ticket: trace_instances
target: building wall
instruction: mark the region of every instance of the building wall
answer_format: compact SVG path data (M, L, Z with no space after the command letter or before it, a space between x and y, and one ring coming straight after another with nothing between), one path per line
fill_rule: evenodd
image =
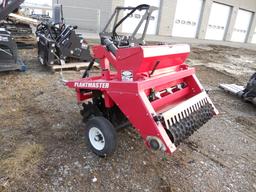
M242 9L250 11L254 13L253 16L251 24L250 30L247 35L246 42L251 42L255 33L256 21L256 0L204 0L200 25L198 32L197 38L201 39L205 39L205 36L208 23L210 14L211 7L213 2L215 2L228 5L232 7L230 18L227 31L224 40L229 41L231 40L231 36L234 29L235 21L236 21L237 13L239 9ZM159 26L159 31L158 35L166 35L171 36L174 20L175 10L177 3L178 0L162 0L161 15L161 17L159 21L160 25Z
M213 2L221 3L232 6L232 10L231 12L229 25L225 38L226 41L230 41L231 39L232 32L233 32L236 19L237 15L239 9L242 9L253 12L254 13L251 24L250 30L247 37L246 42L251 42L253 33L256 25L255 21L256 17L256 13L255 15L256 9L256 0L218 0L214 1L210 0L206 0L206 6L203 8L207 9L207 13L203 14L202 16L204 19L201 25L199 32L199 36L198 36L200 39L204 39L205 37L206 29L209 17L209 14L210 8Z
M201 39L205 39L205 37L209 20L211 8L213 2L224 4L231 6L232 8L229 20L228 25L224 39L226 41L230 41L234 27L237 15L239 9L243 9L254 13L253 16L250 29L247 35L246 42L252 42L253 36L255 39L256 16L256 0L204 0L204 2L201 15L200 25L198 31L197 38ZM160 15L158 23L158 28L157 35L171 36L174 23L175 12L177 3L178 0L161 0ZM123 0L113 0L113 7L118 4L118 5L122 5Z
M68 8L64 9L64 16L71 18L77 18L77 21L73 23L76 24L81 28L95 28L97 22L101 22L97 25L99 25L94 32L101 30L105 25L110 17L116 6L123 6L125 0L61 0L58 1L63 4L64 8L67 6L83 7L85 10L77 10ZM254 13L251 24L250 29L247 35L246 42L251 42L256 37L255 33L256 23L256 0L204 0L198 32L196 38L205 39L205 37L209 20L212 3L215 2L228 5L232 7L228 24L226 32L224 39L226 41L230 41L236 20L237 14L239 9L242 9L250 11ZM159 14L157 35L171 36L174 23L175 12L177 3L178 0L161 0ZM85 19L84 21L80 21L81 19ZM97 16L98 12L101 15ZM55 4L57 0L54 0Z

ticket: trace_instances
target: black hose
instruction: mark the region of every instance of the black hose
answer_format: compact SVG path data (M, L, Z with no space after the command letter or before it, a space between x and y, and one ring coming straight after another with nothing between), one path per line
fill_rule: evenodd
M106 45L107 49L112 53L115 55L116 55L116 52L118 49L113 42L113 40L112 42L109 38L105 38L107 39L104 39L104 45Z
M89 72L93 66L95 61L95 59L92 59L90 62L83 75L82 78L85 78L89 76Z

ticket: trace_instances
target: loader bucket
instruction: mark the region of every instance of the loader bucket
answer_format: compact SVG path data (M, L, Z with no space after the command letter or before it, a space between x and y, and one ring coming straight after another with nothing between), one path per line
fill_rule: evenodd
M13 39L10 33L3 28L0 28L0 71L6 71L17 70L24 71L26 70L26 66L23 62L18 56L17 47L17 45Z

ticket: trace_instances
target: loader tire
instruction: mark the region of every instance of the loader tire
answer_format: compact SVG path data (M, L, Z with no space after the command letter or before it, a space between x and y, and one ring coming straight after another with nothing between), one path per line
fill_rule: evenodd
M100 116L96 116L89 119L86 124L85 135L86 141L90 149L97 155L101 157L105 157L110 155L113 154L116 148L117 142L117 138L116 131L112 124L111 125L110 121L105 118Z

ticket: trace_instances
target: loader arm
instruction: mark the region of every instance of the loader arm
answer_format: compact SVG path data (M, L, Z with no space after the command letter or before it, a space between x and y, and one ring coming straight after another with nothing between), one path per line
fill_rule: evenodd
M3 0L2 4L0 4L0 21L6 19L9 14L11 13L15 10L19 8L19 6L26 0Z

